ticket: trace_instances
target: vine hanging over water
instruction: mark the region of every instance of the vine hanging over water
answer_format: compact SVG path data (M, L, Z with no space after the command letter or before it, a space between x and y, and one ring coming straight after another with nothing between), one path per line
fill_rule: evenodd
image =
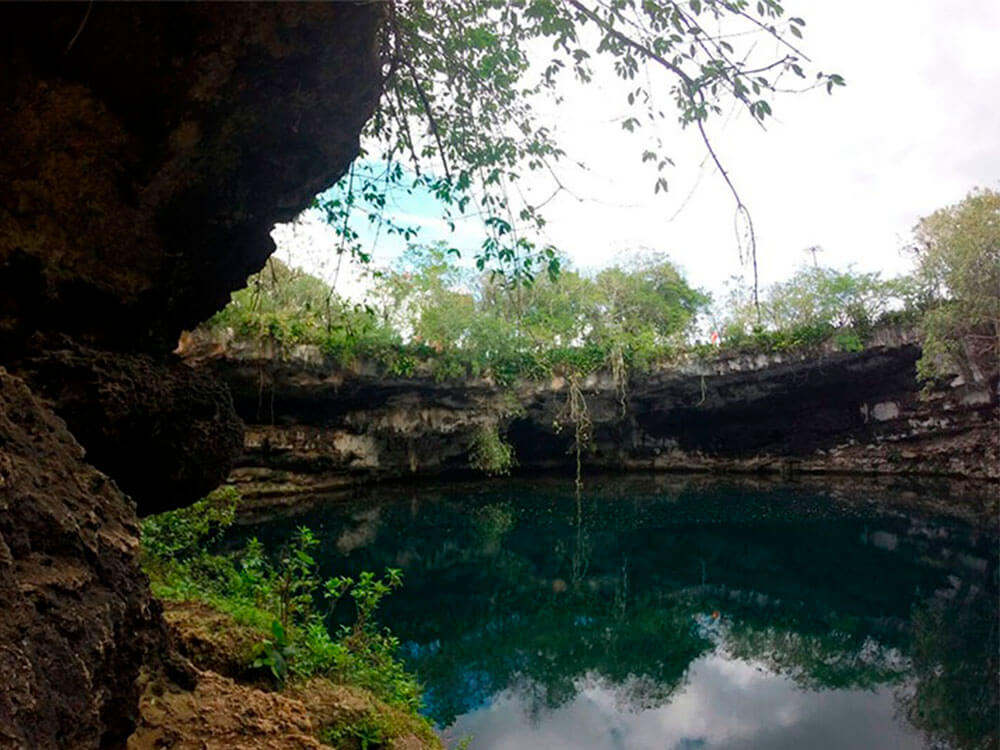
M563 424L568 423L574 425L574 445L576 474L575 481L577 491L582 490L582 452L585 446L589 445L592 439L593 423L581 385L581 373L574 371L568 377L568 391L567 400L554 425L558 433Z
M628 371L624 356L624 350L621 344L617 344L609 354L608 361L612 376L615 385L617 401L620 408L619 416L622 420L626 415L627 409L628 387Z

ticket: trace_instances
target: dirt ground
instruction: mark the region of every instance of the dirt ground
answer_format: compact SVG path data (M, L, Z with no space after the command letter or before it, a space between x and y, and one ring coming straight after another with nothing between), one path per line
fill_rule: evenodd
M392 750L441 750L441 742L413 715L383 703L363 689L316 677L290 685L281 693L266 689L260 677L247 668L250 647L262 637L258 631L237 625L227 616L199 602L163 602L167 621L176 648L193 664L196 680L193 689L185 689L159 673L144 673L139 726L128 741L127 750L314 750L333 746L349 750L362 747L359 729L377 722L388 738L383 744L367 743L372 750L382 747ZM325 745L318 738L325 734L330 741ZM220 669L242 681L215 672Z

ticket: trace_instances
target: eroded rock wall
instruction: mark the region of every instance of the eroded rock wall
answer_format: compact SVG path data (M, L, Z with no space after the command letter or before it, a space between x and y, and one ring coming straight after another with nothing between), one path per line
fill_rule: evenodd
M177 507L202 497L224 481L243 445L243 426L233 408L227 386L207 373L194 371L175 358L160 358L153 355L94 350L65 341L60 345L30 354L17 363L18 372L30 382L33 388L65 420L76 439L87 447L87 461L115 479L121 489L138 501L143 515Z
M164 632L137 561L137 514L188 504L225 477L242 444L242 430L225 385L191 369L170 353L180 332L216 312L273 251L270 228L305 207L316 192L335 182L358 152L360 130L373 111L381 86L377 36L386 7L379 3L3 3L0 10L0 364L6 371L0 384L0 746L24 748L119 746L136 720L138 668L167 652Z
M381 84L375 37L383 10L379 4L327 3L167 3L65 4L7 3L0 7L0 38L7 53L0 59L0 82L4 124L0 136L0 332L7 347L38 331L65 334L102 349L172 350L182 329L195 326L219 309L274 250L268 233L275 222L290 219L342 174L358 152L358 134L372 112Z
M120 744L130 733L138 712L138 691L134 680L145 657L164 643L159 611L136 564L137 524L133 508L111 480L83 461L83 451L62 422L32 394L25 383L0 369L0 676L0 748L80 748Z
M140 481L116 475L145 512L190 503L224 477L234 456L236 418L224 390L206 388L169 357L180 332L213 314L274 249L268 233L275 222L290 218L343 172L358 151L358 133L373 110L381 85L376 40L384 6L345 4L12 4L0 5L0 38L7 53L0 60L0 101L4 114L0 145L0 364L37 384L75 429L80 399L66 399L62 383L53 383L50 351L75 350L73 367L54 376L131 384L110 395L126 413L156 412L147 422L175 426L157 432L160 450L153 451ZM106 437L140 437L114 417L108 424L76 433L83 444L113 475L117 467ZM154 355L139 366L149 378L135 378L138 361L104 356L102 352ZM187 456L196 447L213 455L204 461ZM83 374L87 352L93 353L93 373ZM180 455L187 463L179 472L171 461ZM88 419L101 419L102 410L92 409ZM195 427L185 435L176 425Z
M607 374L591 376L581 384L592 426L592 438L582 456L585 469L701 471L830 472L931 475L1000 479L1000 433L995 384L960 385L922 394L913 368L921 353L911 336L897 336L862 352L723 358L711 363L693 363L631 377L623 392ZM228 348L200 362L230 384L237 410L247 423L245 450L232 476L248 494L271 495L349 487L370 480L468 471L468 449L478 430L498 425L515 447L520 470L575 470L574 430L566 408L569 384L564 377L505 389L483 379L437 383L431 378L394 378L369 366L347 372L325 363L315 350L302 349L282 358L271 352L261 359L250 349Z

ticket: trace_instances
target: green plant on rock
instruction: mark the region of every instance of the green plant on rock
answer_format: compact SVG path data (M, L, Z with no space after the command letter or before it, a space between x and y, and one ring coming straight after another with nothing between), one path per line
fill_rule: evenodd
M238 492L231 487L224 485L190 506L147 517L141 523L142 551L147 560L187 559L201 551L205 546L217 541L234 520L239 498Z
M349 577L334 578L327 582L325 594L333 603L334 607L347 591L353 600L356 608L355 620L346 642L349 648L360 650L370 648L368 641L372 634L373 615L384 597L393 590L402 586L402 570L390 568L386 570L384 577L378 580L371 571L363 571L356 580Z
M482 427L475 433L469 452L469 462L471 467L492 476L509 474L511 470L516 464L513 446L500 436L497 424Z
M359 720L329 728L320 733L320 738L324 743L337 747L341 747L345 741L352 741L360 746L360 750L366 750L386 746L392 736L382 720L371 713L364 713Z
M211 495L191 508L151 517L143 522L143 561L155 595L165 599L202 602L233 617L237 623L261 631L252 666L268 669L279 688L291 680L319 676L365 688L384 701L415 712L421 701L421 686L396 657L400 642L387 630L378 627L375 614L384 597L402 585L402 573L392 568L380 577L366 571L355 578L339 577L321 580L314 554L319 542L308 527L300 527L290 541L273 557L267 554L258 540L252 539L237 553L215 554L209 548L233 520L236 496L229 490ZM352 623L331 632L331 614L346 597L355 604ZM327 608L322 607L321 594L327 599Z
M260 664L269 667L279 683L283 683L289 673L302 677L322 675L368 688L387 701L415 706L419 704L420 687L395 658L399 643L392 634L376 626L375 613L384 597L402 585L402 572L389 568L381 578L366 570L356 578L342 576L320 581L313 553L319 542L307 527L301 527L273 563L261 554L259 543L251 539L243 559L245 594L275 616L271 626L272 636L261 643ZM332 634L327 623L345 596L354 601L354 622ZM325 613L316 607L320 592L328 604Z
M293 539L292 544L285 548L279 557L279 561L269 584L277 603L278 618L282 626L287 628L294 619L307 620L311 612L314 592L319 588L320 583L316 573L316 562L313 556L313 552L319 543L309 528L303 526L298 529Z
M263 642L258 649L258 655L253 663L253 667L267 667L277 682L279 687L283 687L287 681L290 670L289 666L295 655L296 649L289 640L287 632L278 620L274 620L271 627L272 631L272 638Z
M833 341L836 347L839 351L846 352L858 352L864 350L864 344L859 334L853 331L846 331L835 334Z
M356 715L348 716L346 721L339 721L320 730L319 737L322 742L337 748L364 750L400 746L393 743L396 738L411 737L419 739L418 747L442 747L442 744L426 719L406 714L397 709L373 704ZM404 741L403 746L410 747Z

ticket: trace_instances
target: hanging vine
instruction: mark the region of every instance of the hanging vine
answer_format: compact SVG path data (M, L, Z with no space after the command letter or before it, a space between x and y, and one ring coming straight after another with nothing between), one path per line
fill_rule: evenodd
M561 430L562 425L566 423L572 424L574 428L575 476L575 483L578 494L582 489L582 454L584 447L590 444L592 437L593 425L592 420L581 385L581 374L575 370L568 377L569 388L566 403L558 416L554 425L557 432Z
M581 586L587 575L589 568L591 554L590 537L585 528L583 515L581 485L578 483L575 494L576 510L575 523L576 529L574 549L571 558L571 584L574 591L579 591Z
M619 408L619 418L624 420L627 410L628 388L628 372L626 363L624 357L624 350L622 344L618 344L609 353L608 360L616 391L616 397Z
M480 427L474 435L469 448L469 466L490 476L508 475L513 467L517 464L513 446L501 436L498 421L493 421Z

